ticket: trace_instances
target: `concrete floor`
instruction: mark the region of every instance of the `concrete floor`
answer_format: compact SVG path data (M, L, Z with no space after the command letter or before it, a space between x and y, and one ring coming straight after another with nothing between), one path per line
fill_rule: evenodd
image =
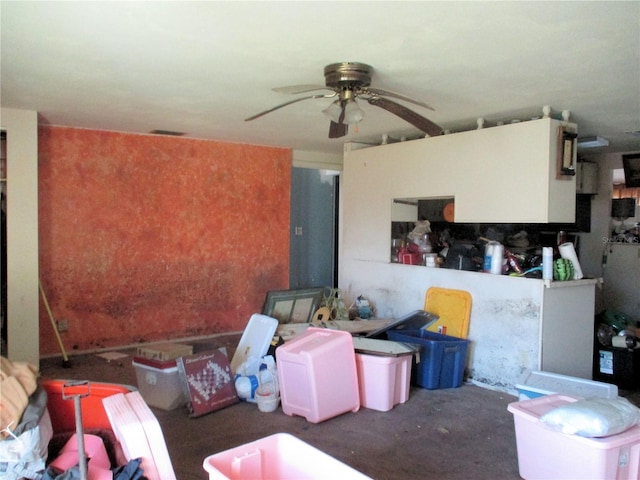
M206 479L208 475L202 467L203 461L209 455L279 432L288 432L376 480L399 479L465 479L519 479L516 443L512 414L507 411L508 404L518 400L514 396L468 384L453 389L429 390L412 387L408 401L386 412L362 408L356 413L349 412L315 425L302 417L285 415L280 407L273 413L261 413L255 404L242 402L198 418L188 418L185 407L170 411L152 408L162 428L176 475L179 480ZM137 386L135 371L131 364L133 350L123 350L129 357L108 361L95 355L71 356L71 368L63 368L61 358L41 360L41 378L87 380ZM230 357L239 337L218 337L214 343L196 345L197 352L214 346L227 346Z

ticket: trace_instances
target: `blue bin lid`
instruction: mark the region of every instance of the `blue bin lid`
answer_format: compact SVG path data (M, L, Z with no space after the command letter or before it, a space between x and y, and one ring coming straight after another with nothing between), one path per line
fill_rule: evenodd
M428 327L428 326L438 320L439 316L424 310L415 310L383 327L371 332L366 335L367 338L376 338L380 337L389 330L414 330Z

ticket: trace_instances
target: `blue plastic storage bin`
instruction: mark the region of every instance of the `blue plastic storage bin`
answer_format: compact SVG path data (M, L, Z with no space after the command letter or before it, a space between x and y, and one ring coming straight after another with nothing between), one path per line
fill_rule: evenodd
M387 332L389 340L391 340L419 346L420 360L412 370L416 374L412 376L415 384L426 389L438 389L458 387L462 384L469 341L468 340L428 331L421 329L416 330L404 330L400 332L392 330Z

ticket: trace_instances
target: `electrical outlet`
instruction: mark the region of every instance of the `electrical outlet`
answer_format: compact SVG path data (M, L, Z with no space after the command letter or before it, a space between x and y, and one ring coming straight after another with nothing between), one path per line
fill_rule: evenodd
M64 332L68 331L69 325L68 327L68 323L66 319L61 319L57 321L58 332Z

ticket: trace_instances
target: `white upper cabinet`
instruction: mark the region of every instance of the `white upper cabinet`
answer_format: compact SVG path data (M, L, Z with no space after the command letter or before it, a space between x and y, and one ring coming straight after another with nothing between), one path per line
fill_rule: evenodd
M558 164L559 130L562 126L575 132L577 126L547 118L530 121L356 150L345 146L344 173L344 203L347 213L358 204L365 201L369 215L376 202L387 213L393 198L418 198L455 197L455 222L478 223L570 223L575 222L576 180L574 175L560 175ZM572 159L575 166L575 151Z

